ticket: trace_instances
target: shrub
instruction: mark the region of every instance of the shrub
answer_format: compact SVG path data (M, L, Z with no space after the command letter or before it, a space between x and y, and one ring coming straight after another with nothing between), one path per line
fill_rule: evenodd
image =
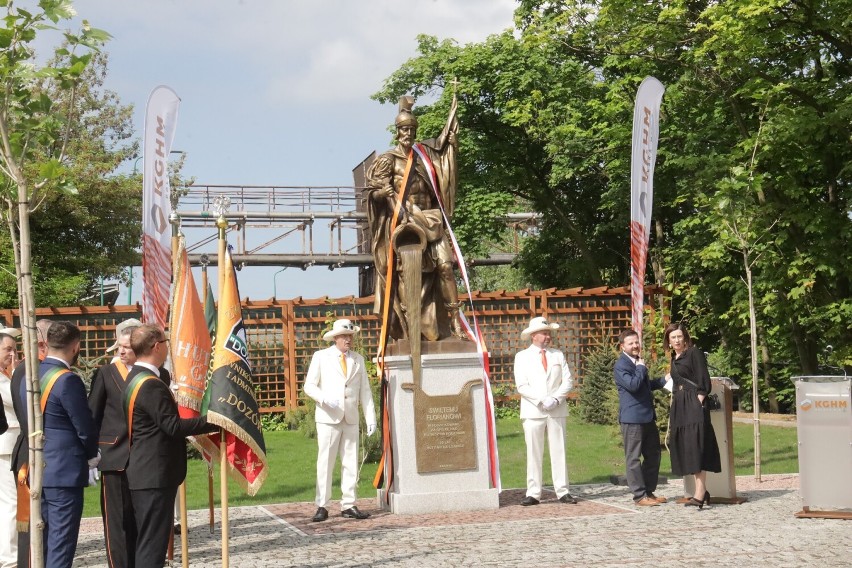
M519 418L520 412L520 398L512 398L516 393L514 385L504 384L496 384L492 385L492 393L494 400L494 413L496 419L507 418Z
M616 357L610 345L601 344L590 352L586 359L585 372L579 395L579 407L581 419L586 423L608 425L618 424L618 397L613 376L613 367Z

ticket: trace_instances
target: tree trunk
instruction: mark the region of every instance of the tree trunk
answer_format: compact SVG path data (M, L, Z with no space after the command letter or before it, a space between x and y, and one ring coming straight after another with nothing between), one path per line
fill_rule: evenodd
M793 339L796 349L800 364L802 375L813 375L817 374L817 361L816 350L808 339L798 322L794 314L790 314L791 330Z
M760 342L761 361L763 370L764 383L768 400L769 413L779 413L779 405L775 388L771 385L772 373L772 362L768 346L762 335Z
M44 567L43 544L43 535L44 523L41 513L41 501L43 470L43 421L40 403L40 386L38 372L39 362L32 269L28 190L21 174L12 168L13 173L18 173L18 247L21 252L16 251L16 270L18 274L18 290L21 303L19 311L21 323L25 361L27 392L26 406L28 411L27 433L39 432L39 435L31 435L29 439L30 527L30 558L32 567L39 568ZM10 224L10 232L14 233L14 224Z
M752 390L754 433L754 475L756 480L761 481L761 452L759 394L758 385L757 340L756 312L754 304L752 272L748 249L743 249L744 266L746 273L748 295L749 311Z

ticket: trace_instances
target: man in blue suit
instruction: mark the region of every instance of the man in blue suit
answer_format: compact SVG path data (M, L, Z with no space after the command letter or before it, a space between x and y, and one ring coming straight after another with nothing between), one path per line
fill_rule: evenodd
M667 501L664 497L654 496L658 481L661 451L652 391L665 387L665 379L650 379L647 368L641 355L641 346L638 334L635 330L624 330L619 337L619 342L622 352L614 366L614 376L619 396L619 419L625 454L627 483L633 494L634 503L639 506L656 506Z
M89 468L96 466L99 458L97 433L87 402L86 390L80 377L70 370L79 355L81 334L79 329L71 322L57 321L50 326L47 333L47 354L39 369L44 436L44 461L42 501L42 514L45 525L45 565L54 568L71 567L75 553L83 506L83 492L88 483Z

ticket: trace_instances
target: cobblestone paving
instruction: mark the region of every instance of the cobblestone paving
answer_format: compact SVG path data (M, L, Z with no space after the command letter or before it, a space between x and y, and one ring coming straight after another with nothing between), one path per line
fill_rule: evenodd
M314 510L312 503L297 503L230 509L230 558L232 567L376 567L563 566L652 566L656 568L691 566L747 566L752 567L849 566L852 553L852 520L800 519L793 517L801 508L797 476L765 476L763 484L738 477L738 495L749 500L741 505L714 504L700 511L670 502L659 507L635 508L625 488L611 485L572 486L572 493L582 499L578 506L560 504L551 498L534 507L519 506L520 490L504 491L499 511L417 516L398 516L381 513L373 500L359 500L358 507L374 514L369 521L341 519L337 508L331 510L329 522L316 524L308 522ZM218 513L214 535L208 531L206 510L190 512L190 566L215 567L222 566ZM74 566L106 567L100 519L86 519L83 525ZM682 481L673 479L656 493L674 499L682 494ZM175 566L180 566L180 540L176 541Z

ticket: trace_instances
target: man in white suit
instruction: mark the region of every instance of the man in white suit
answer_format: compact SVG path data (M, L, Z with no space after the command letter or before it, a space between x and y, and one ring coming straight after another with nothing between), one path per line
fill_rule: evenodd
M15 568L18 564L18 534L16 526L17 502L17 491L16 474L12 470L11 464L17 438L20 433L20 426L14 410L11 386L11 376L17 364L17 345L16 338L20 336L20 331L12 328L1 328L0 333L0 392L2 400L0 410L3 414L2 420L8 427L0 437L0 568Z
M549 322L543 317L535 317L521 335L522 339L530 338L531 346L515 355L514 372L517 390L521 396L520 414L523 424L527 453L527 493L521 504L527 506L539 504L542 490L542 467L545 436L548 442L553 486L559 501L563 503L576 504L577 500L569 493L565 449L565 428L567 413L566 395L572 387L571 375L562 351L549 348L552 331L560 328L558 324Z
M366 519L370 514L360 511L355 505L357 484L359 428L358 405L360 401L364 414L368 436L373 435L376 429L376 417L373 399L363 357L351 349L353 337L361 328L347 319L341 319L334 322L332 329L323 335L325 341L333 341L334 345L314 353L307 374L304 387L305 394L316 401L315 415L318 445L316 503L318 508L311 521L318 522L328 519L328 507L331 497L332 473L338 454L341 458L341 513L344 518Z

